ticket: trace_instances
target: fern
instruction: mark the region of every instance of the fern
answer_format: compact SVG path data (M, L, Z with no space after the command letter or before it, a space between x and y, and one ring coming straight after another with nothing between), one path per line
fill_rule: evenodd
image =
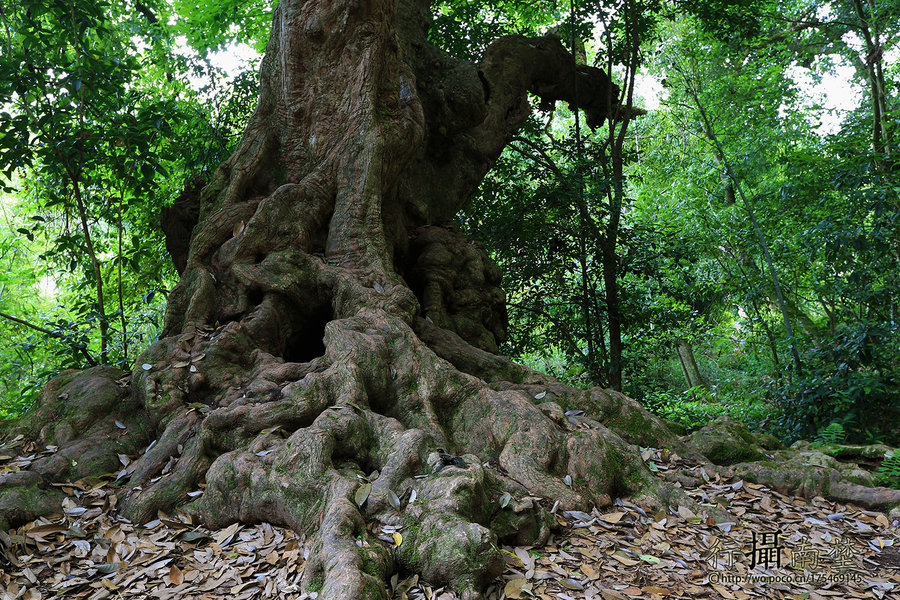
M896 451L892 453L888 453L882 463L874 473L879 482L889 487L900 489L900 453Z
M830 445L843 443L847 437L843 426L837 422L832 422L826 427L820 429L816 438L815 443L817 445Z

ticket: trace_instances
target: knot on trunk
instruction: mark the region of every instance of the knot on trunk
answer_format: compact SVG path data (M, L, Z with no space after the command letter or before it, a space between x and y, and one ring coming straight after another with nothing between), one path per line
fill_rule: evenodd
M473 346L495 354L506 336L507 318L504 291L500 288L501 272L482 248L455 230L437 226L426 226L416 229L410 244L411 269L408 275L409 283L421 304L424 315L439 327L453 331Z

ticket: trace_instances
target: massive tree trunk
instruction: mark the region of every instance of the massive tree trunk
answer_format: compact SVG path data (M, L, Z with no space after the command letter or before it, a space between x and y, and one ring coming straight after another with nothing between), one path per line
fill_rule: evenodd
M117 455L140 455L121 475L120 510L139 524L177 507L197 513L211 526L262 520L289 526L306 535L311 548L302 584L327 599L388 598L384 582L395 572L416 573L436 585L451 585L465 598L476 598L504 564L497 543L541 544L548 537L553 502L565 509L607 505L620 494L648 507L694 504L677 489L651 476L633 443L691 453L680 439L633 401L613 391L578 391L492 354L504 336L505 314L498 273L482 250L465 239L450 222L531 110L526 93L579 104L594 124L607 115L610 79L599 69L577 65L556 38L503 37L487 48L480 66L457 60L428 45L428 2L408 0L280 1L261 73L261 99L238 149L200 194L199 211L186 194L181 218L197 214L180 282L169 299L163 336L144 353L129 376L104 367L64 374L47 385L38 411L9 430L55 448L24 472L1 477L0 524L5 527L36 515L55 499L46 483L117 470ZM402 543L379 540L382 525L401 527Z

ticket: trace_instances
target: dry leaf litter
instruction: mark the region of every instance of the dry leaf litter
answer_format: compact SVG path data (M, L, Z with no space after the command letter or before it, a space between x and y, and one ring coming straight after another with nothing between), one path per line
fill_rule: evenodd
M544 600L596 599L605 600L700 598L735 599L763 598L805 600L865 598L900 600L900 528L883 514L825 500L788 497L754 483L725 479L665 450L643 449L641 454L654 472L680 484L700 505L719 505L735 516L731 522L704 518L682 505L652 514L621 498L610 508L588 512L552 510L561 530L543 547L503 547L508 568L485 595L490 600L537 598ZM122 456L123 471L98 480L57 484L66 495L57 517L41 518L9 532L0 532L0 600L60 598L141 598L201 600L275 598L302 600L318 597L315 592L301 593L299 582L310 550L289 530L267 524L250 525L236 524L218 531L207 530L182 512L139 525L116 516L116 479L128 474L129 458ZM24 469L35 459L56 451L56 447L37 448L18 439L0 450L0 473ZM450 590L434 587L414 576L390 581L393 598L452 600L458 597ZM385 545L403 544L402 528L373 522L369 528Z

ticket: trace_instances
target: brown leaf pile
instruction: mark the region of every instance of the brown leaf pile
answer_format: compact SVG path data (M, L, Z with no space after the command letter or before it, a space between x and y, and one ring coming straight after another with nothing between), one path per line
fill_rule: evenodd
M668 452L649 449L642 454L660 476L676 479L700 505L725 507L735 519L716 522L679 505L652 515L626 500L617 500L613 509L588 513L573 511L555 515L562 532L541 548L506 547L507 567L502 579L487 591L491 600L538 598L542 600L677 598L824 600L849 598L900 599L900 532L883 514L834 503L819 497L809 500L786 496L747 481L727 481ZM84 598L233 599L279 598L298 600L317 597L315 593L300 593L299 582L309 552L292 531L266 524L251 526L236 524L219 531L209 531L184 514L164 515L146 524L133 524L115 515L115 474L99 480L58 485L67 494L56 517L39 519L10 532L0 532L0 599ZM450 591L433 588L414 575L401 581L395 576L390 584L395 598L454 600L457 596ZM13 457L10 450L0 450L0 472L24 469L38 456L57 451L53 446L39 450L23 445ZM781 567L770 562L750 568L754 548L765 548L763 533L778 533L775 552ZM390 531L391 544L402 544L402 532Z

